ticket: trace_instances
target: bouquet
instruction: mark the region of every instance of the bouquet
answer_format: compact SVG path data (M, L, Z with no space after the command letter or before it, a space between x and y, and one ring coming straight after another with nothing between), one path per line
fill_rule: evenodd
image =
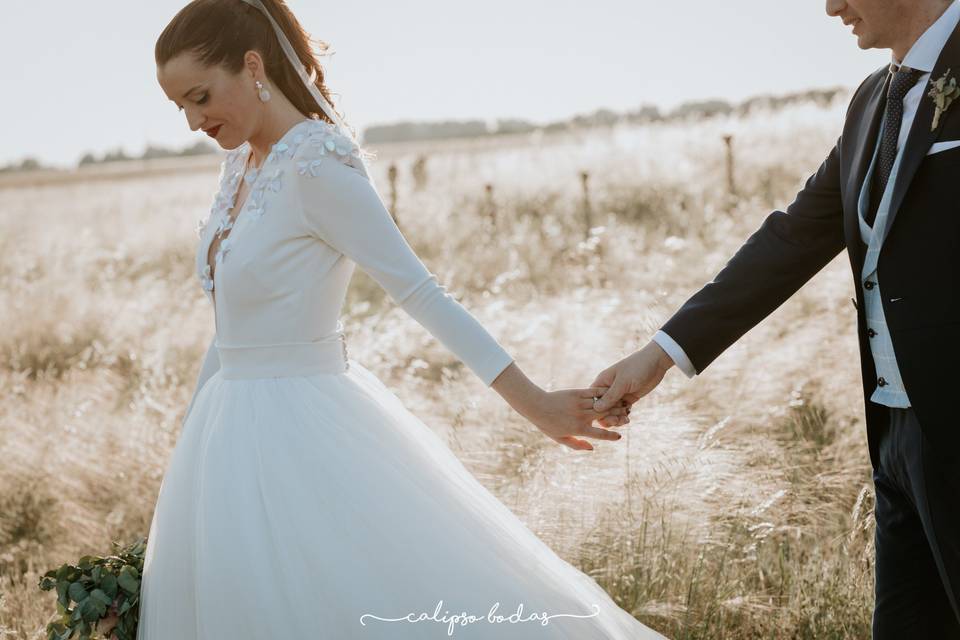
M147 538L143 537L122 548L115 541L116 554L104 557L84 555L76 565L65 564L42 575L38 587L45 591L56 588L58 618L47 625L47 640L67 640L78 633L80 639L105 638L112 640L135 640L139 616L140 578L143 566Z

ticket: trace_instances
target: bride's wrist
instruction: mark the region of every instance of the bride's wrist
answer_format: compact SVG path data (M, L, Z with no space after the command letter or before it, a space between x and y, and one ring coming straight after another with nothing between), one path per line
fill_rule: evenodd
M536 413L546 399L547 392L531 381L514 362L493 382L492 387L512 408L525 417L529 419L531 415Z

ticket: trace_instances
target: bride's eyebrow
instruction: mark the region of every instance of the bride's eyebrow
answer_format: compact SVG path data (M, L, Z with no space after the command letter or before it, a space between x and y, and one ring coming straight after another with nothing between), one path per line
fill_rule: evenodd
M190 94L195 91L201 88L203 86L201 85L197 85L185 92L182 97L185 98Z

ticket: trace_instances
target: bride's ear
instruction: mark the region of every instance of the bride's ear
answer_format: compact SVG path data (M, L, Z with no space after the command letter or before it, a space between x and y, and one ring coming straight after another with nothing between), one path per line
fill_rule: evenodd
M244 63L245 71L249 74L251 78L255 79L266 76L265 72L265 68L262 57L258 51L254 50L249 50L244 55Z

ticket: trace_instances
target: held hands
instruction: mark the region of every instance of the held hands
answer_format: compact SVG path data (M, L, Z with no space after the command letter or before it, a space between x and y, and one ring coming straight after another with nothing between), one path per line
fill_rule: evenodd
M654 389L661 381L666 373L674 363L662 348L651 340L646 346L621 360L599 374L593 383L593 387L608 387L602 398L597 402L596 411L601 412L624 403L630 406Z
M601 396L607 389L603 387L582 389L566 389L542 393L539 399L524 411L523 415L544 433L557 442L576 450L593 450L594 446L582 438L587 437L611 441L619 440L622 436L608 427L626 425L629 421L629 407L626 402L620 402L604 412L599 412L594 409L594 399ZM593 426L595 421L605 428Z
M601 412L594 409L594 400L607 390L606 386L595 385L595 388L545 391L530 381L515 363L511 363L491 384L492 388L503 397L510 406L555 441L576 450L593 450L593 446L582 437L590 437L605 440L620 440L620 434L608 429L613 426L620 426L629 422L629 403L612 402L610 408ZM592 426L595 421L605 428Z

